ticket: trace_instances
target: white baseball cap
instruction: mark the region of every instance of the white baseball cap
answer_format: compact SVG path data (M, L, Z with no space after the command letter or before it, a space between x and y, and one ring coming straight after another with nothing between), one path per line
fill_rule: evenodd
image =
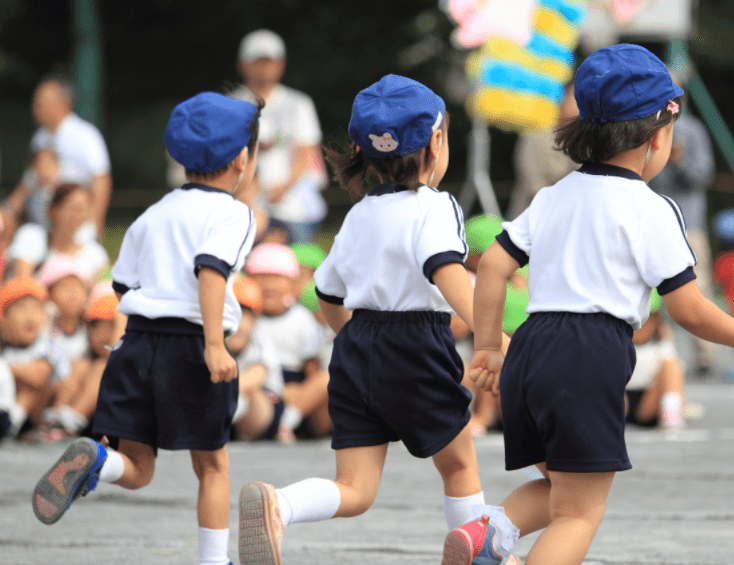
M262 58L266 58L275 60L284 59L286 55L285 43L281 37L272 31L264 29L260 29L252 32L243 37L239 47L239 60L249 62Z

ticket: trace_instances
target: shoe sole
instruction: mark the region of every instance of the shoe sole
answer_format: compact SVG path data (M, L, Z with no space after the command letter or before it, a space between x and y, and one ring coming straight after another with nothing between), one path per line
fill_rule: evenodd
M32 502L35 516L43 523L49 525L58 521L68 508L79 489L88 479L96 464L98 452L95 442L87 438L80 438L69 446L61 457L39 481L34 490Z
M468 534L462 530L458 529L449 532L445 538L443 554L441 565L470 565L473 559L474 553L472 540Z
M271 501L275 494L271 487L259 482L253 482L243 487L240 494L239 505L240 514L239 531L239 556L241 565L281 565L280 553L273 526L274 519Z

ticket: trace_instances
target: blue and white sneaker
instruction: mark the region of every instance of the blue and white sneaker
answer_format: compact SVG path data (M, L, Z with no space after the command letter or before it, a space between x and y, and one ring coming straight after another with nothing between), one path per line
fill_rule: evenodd
M39 481L34 490L32 502L34 513L39 520L45 524L52 524L59 520L75 499L95 489L99 480L99 472L107 457L107 450L99 443L87 438L79 438L71 443L60 458Z

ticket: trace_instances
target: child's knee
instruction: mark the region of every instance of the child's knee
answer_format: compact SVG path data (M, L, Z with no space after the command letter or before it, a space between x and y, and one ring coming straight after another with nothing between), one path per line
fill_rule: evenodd
M191 451L193 469L196 476L200 480L209 475L228 475L229 471L229 461L226 450L222 449L214 451Z

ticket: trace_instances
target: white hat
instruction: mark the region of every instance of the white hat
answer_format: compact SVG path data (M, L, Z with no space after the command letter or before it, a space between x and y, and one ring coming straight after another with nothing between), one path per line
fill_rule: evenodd
M282 38L274 32L264 29L260 29L247 34L242 40L239 47L239 60L248 62L262 58L266 58L275 60L284 59L286 54L285 44Z

